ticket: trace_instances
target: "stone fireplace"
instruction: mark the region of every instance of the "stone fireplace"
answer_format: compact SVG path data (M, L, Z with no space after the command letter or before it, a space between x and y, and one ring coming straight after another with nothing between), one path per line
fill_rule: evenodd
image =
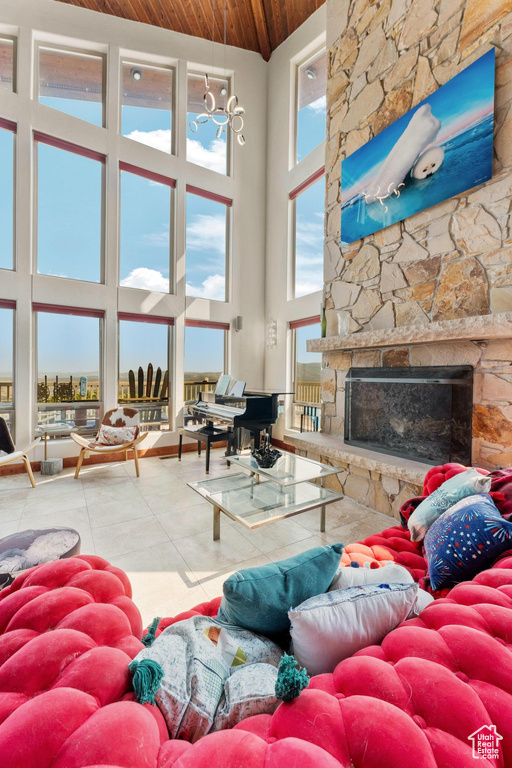
M322 398L324 405L324 431L318 435L287 436L299 452L331 462L341 468L331 482L349 496L374 509L397 517L402 502L418 493L429 464L344 442L347 381L350 368L394 369L454 366L473 371L472 405L466 403L466 415L472 422L470 457L472 464L490 468L512 465L512 140L512 14L504 3L493 0L327 0L328 28L335 39L328 53L326 179L326 232L324 266L324 290L328 337L308 343L309 351L322 352ZM340 244L340 181L342 160L491 48L496 47L495 125L493 178L487 183L342 248Z

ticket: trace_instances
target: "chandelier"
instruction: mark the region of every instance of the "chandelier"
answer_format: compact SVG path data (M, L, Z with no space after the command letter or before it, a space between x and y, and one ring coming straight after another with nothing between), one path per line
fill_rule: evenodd
M227 134L228 128L237 138L238 143L243 146L246 142L243 133L245 109L239 104L237 95L230 96L225 107L217 106L214 94L210 89L208 73L204 75L205 92L203 98L204 111L189 122L190 129L193 133L197 132L200 125L205 124L211 121L217 126L216 137L220 139L223 133ZM227 0L224 1L224 50L226 47L227 13ZM212 44L214 44L215 30L215 0L212 0Z

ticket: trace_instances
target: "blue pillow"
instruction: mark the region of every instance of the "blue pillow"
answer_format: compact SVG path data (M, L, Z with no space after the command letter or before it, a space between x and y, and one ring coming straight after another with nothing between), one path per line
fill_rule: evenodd
M316 595L327 592L339 566L344 544L338 543L309 550L289 559L254 568L249 568L235 573L224 582L223 589L224 595L219 609L218 619L270 637L278 636L290 630L290 622L288 616L289 609Z
M512 546L512 523L504 520L489 495L473 495L463 499L449 509L436 520L428 530L424 540L425 554L432 588L435 590L452 586L456 583L471 579L478 573L490 566L497 557Z

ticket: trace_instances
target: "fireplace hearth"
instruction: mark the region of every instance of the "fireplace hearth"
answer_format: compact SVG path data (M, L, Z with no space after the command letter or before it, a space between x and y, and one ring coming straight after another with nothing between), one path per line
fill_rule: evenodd
M346 378L344 443L435 465L452 461L467 465L471 464L473 386L473 368L469 366L416 367L378 368L350 368Z

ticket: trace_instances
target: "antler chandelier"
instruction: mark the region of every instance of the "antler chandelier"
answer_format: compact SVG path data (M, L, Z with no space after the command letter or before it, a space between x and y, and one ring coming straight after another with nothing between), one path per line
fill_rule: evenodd
M239 104L237 95L230 96L225 107L217 106L214 94L210 89L208 73L204 75L205 91L203 98L204 111L189 122L190 131L197 133L199 125L206 124L211 120L217 127L216 136L219 140L223 133L227 133L228 128L235 134L240 145L245 145L245 138L243 133L245 109ZM215 43L215 0L212 0L212 43ZM227 0L224 1L224 48L226 48L227 14Z

